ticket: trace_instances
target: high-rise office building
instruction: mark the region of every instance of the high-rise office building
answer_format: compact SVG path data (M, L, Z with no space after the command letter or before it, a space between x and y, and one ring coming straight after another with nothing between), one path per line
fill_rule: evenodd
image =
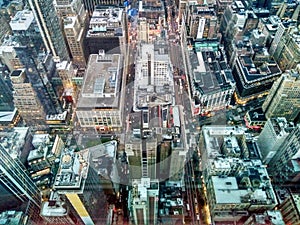
M22 70L17 70L13 71L10 75L14 91L13 95L15 107L17 107L22 117L28 125L44 125L45 123L46 113L44 108L38 96L28 78L24 69Z
M236 84L235 98L238 104L244 104L250 100L267 94L269 90L274 82L282 73L276 62L268 55L266 49L259 50L251 47L251 43L243 40L236 43L235 45L244 46L241 48L235 48L235 52L233 52L234 59L231 57L232 67L232 73L235 80ZM246 47L248 43L249 47Z
M1 65L0 67L0 129L2 128L11 127L15 126L20 120L20 117L18 112L13 103L13 96L12 89L10 85L10 82L8 74Z
M210 209L211 218L216 222L220 222L238 221L242 216L247 216L252 212L262 212L266 210L272 210L277 204L277 200L269 178L267 170L260 159L251 158L253 153L257 151L256 145L249 145L249 141L245 139L245 135L244 131L241 127L215 126L203 126L199 143L200 143L202 162L201 164L203 177L207 190L207 203Z
M277 25L278 27L275 34L274 38L270 47L269 52L272 55L274 55L275 51L278 47L279 44L282 37L285 33L287 31L289 24L287 23L283 23L281 22ZM279 47L282 48L282 47L283 46Z
M41 102L47 113L52 113L61 112L61 107L57 96L51 82L52 76L56 73L53 66L54 62L53 63L52 55L48 54L44 54L40 52L37 53L34 49L26 45L23 46L16 37L10 37L1 47L3 50L0 56L3 61L8 67L12 71L20 69L25 71L27 77L33 88L38 95Z
M76 67L80 69L84 69L86 65L86 61L84 51L83 41L84 35L84 27L81 27L79 17L75 16L71 16L73 17L68 17L64 19L64 31L66 38L70 51L73 63Z
M196 54L190 54L189 58L192 65L191 66L193 71L190 75L192 95L195 100L193 104L194 104L194 114L205 114L215 110L219 110L224 108L229 105L236 85L230 68L228 66L223 47L216 42L202 42L195 42Z
M164 106L172 104L173 100L172 94L174 89L173 83L172 70L170 59L167 48L165 42L157 42L153 44L141 44L138 49L137 58L135 78L134 103L134 111L140 111L140 110L159 105Z
M300 193L290 193L289 191L288 195L282 203L278 207L281 212L285 224L289 225L300 224Z
M217 30L217 20L216 13L214 7L214 5L191 5L194 3L188 3L190 4L190 8L187 20L189 24L190 30L189 36L190 36L194 39L199 39L197 40L206 39L210 39L217 38L218 31Z
M291 19L295 21L299 21L298 19L299 15L300 7L299 3L291 1L285 1L281 3L277 12L276 15L280 18L284 20L286 20Z
M284 32L278 43L273 55L274 58L277 62L279 66L282 71L289 70L295 68L300 61L300 43L299 39L300 35L300 31L296 26L289 25L288 29L283 29L278 31Z
M274 156L279 149L281 145L287 138L290 132L294 127L293 122L292 124L287 122L287 120L283 117L280 117L276 118L270 118L266 123L263 130L260 134L258 138L257 143L260 149L262 160L267 165Z
M28 175L25 168L18 158L13 159L7 150L0 144L0 174L1 172L0 181L0 189L1 195L0 206L0 210L6 210L10 208L15 208L16 206L27 205L27 213L30 219L36 222L36 224L42 224L39 216L39 212L41 201L41 196L39 191L37 187Z
M76 72L73 66L72 67L72 62L64 61L61 62L56 64L56 68L58 75L61 80L62 84L64 88L64 89L68 89L68 88L72 87L72 77L75 76Z
M53 3L58 16L62 19L65 17L78 15L82 21L83 19L84 21L86 14L85 16L85 12L83 4L81 0L54 0Z
M137 179L141 177L149 178L153 179L157 177L157 151L158 143L156 137L148 135L147 139L143 139L129 136L126 144L125 149L127 153L129 161L129 164L133 170L131 172L131 177ZM143 112L147 114L149 112ZM137 132L137 130L134 131Z
M86 64L86 61L84 53L83 40L86 28L87 28L87 23L88 19L86 10L85 10L83 5L80 0L67 0L69 1L61 0L56 0L54 3L55 8L61 22L61 25L63 28L64 33L70 52L73 63L77 68L85 68Z
M300 76L298 72L293 70L283 74L273 85L262 107L263 111L265 112L266 118L277 117L285 117L289 121L293 121L297 117L300 112L300 100L299 96L300 88Z
M0 47L0 56L1 62L7 66L9 70L10 71L11 71L22 68L24 67L21 61L20 57L17 56L17 53L15 48L14 48L17 43L13 42L9 40L6 40Z
M14 109L13 102L12 90L9 88L5 80L4 74L2 73L0 73L0 111L11 111Z
M300 125L298 124L295 128L291 130L288 136L285 140L280 146L274 156L270 161L268 165L268 172L272 178L272 182L276 184L295 184L299 182L300 173L299 169L300 145Z
M136 225L142 225L140 224L149 225L153 225L157 224L158 204L159 184L157 180L152 180L149 178L142 178L139 180L133 180L133 186L131 194L132 198L130 200L131 204L130 207L132 211L134 223Z
M149 25L146 18L139 18L138 20L138 24L137 28L138 30L137 34L138 36L138 40L141 42L148 43L149 39L148 41L149 35Z
M178 186L180 185L183 175L183 170L187 152L186 148L185 137L183 122L183 113L180 106L154 106L149 108L146 110L130 114L130 126L126 133L126 139L125 150L128 158L130 173L132 178L137 179L141 177L155 179L162 181L168 179L173 182L177 182Z
M11 34L11 30L9 25L9 21L6 17L5 15L1 14L0 19L1 26L0 29L0 43L2 43L2 42L6 36L6 35Z
M106 203L104 200L105 196L100 183L100 178L96 171L90 165L91 161L90 160L91 155L89 150L85 150L77 152L66 148L61 155L61 160L57 175L56 176L53 187L61 197L61 199L65 199L66 205L71 208L79 220L79 224L93 225L94 224L106 224L108 215L107 210ZM66 212L62 212L63 216Z
M69 52L64 39L61 27L60 26L59 20L52 1L46 0L28 0L30 6L33 12L37 22L47 51L52 53L54 59L58 61L61 60L69 60Z
M25 46L29 49L31 54L30 55L34 58L36 58L40 50L44 48L43 41L43 40L39 31L38 26L35 19L34 20L34 15L32 11L28 10L23 10L17 12L10 22L10 26L13 33L13 35L19 44L24 47Z

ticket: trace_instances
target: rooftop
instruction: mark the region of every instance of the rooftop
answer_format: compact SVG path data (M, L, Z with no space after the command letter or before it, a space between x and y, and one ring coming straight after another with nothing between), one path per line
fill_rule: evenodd
M70 29L74 28L74 26L76 22L77 17L75 16L69 16L65 18L64 19L64 29Z
M276 62L270 59L269 60L268 62L264 62L263 64L259 65L255 65L251 57L246 55L242 55L244 56L238 56L238 61L241 66L241 70L243 71L243 77L247 80L244 82L249 83L253 83L264 80L269 79L275 76L279 76L281 73L281 71L279 67Z
M195 85L196 89L203 94L207 94L228 89L233 87L235 82L232 75L231 70L224 57L225 57L224 52L219 48L216 52L212 49L203 49L195 53L197 54L191 54L190 59L192 66L194 74L193 78Z
M38 148L30 151L28 157L27 156L27 161L29 162L33 160L37 160L39 159L46 158L46 157L48 153L48 147L46 146L42 146L41 144Z
M7 131L1 131L0 134L0 145L10 154L13 159L18 158L19 158L23 149L29 129L28 127L16 127Z
M34 20L34 16L32 12L33 11L26 10L22 10L24 11L18 11L15 16L14 16L10 22L10 26L13 31L26 31L29 27L33 21Z
M144 204L143 202L147 201L148 194L149 195L154 195L152 194L158 195L159 189L159 185L157 180L152 180L149 178L142 178L140 179L136 179L132 180L132 196L134 204L132 205Z
M211 177L215 195L217 205L218 204L232 204L230 203L236 204L241 203L241 196L245 195L247 194L247 190L239 190L238 187L237 182L235 177L223 177L213 176Z
M154 44L142 44L138 49L138 55L136 67L135 84L134 82L135 88L134 99L135 97L134 106L136 111L149 107L157 105L168 105L172 104L173 100L173 96L174 90L170 59L168 55L167 45L163 42L157 42ZM151 63L150 66L147 64Z
M42 144L46 144L50 143L50 135L46 133L47 134L34 134L33 137L32 143L35 148L37 148Z
M6 53L11 54L17 55L16 54L15 47L19 47L21 45L14 39L16 38L12 36L8 36L10 37L4 39L2 45L0 47L0 55L2 55Z
M273 225L285 225L285 221L284 223L283 218L281 212L278 210L269 210L266 212L268 217L272 224Z
M42 203L41 212L41 216L45 217L49 217L51 216L55 217L66 216L68 213L67 207L66 205L61 199L58 193L56 192L51 192L49 200Z
M88 150L83 150L78 152L74 152L74 150L65 149L61 155L60 161L60 165L54 182L53 189L57 189L59 193L63 193L71 191L72 192L77 192L82 193L84 188L85 181L87 177L89 166L89 160L90 154Z
M217 204L224 204L248 202L255 205L266 204L276 204L276 198L269 178L266 169L262 164L260 160L240 160L235 166L239 165L243 165L244 169L241 170L237 176L232 176L220 175L211 177L212 183L215 191Z
M78 102L77 107L78 109L85 108L91 109L92 108L96 109L99 108L117 108L119 105L120 86L122 77L122 56L119 54L105 54L103 50L99 50L99 54L90 54L89 60L85 74L81 93Z
M201 156L206 158L206 163L202 163L203 170L207 171L208 174L204 177L207 182L210 176L213 177L212 180L215 190L220 195L215 194L220 203L231 203L225 201L233 201L237 203L240 201L251 202L253 204L276 204L276 199L266 168L259 159L249 159L247 145L241 145L246 141L243 127L213 126L205 126L202 128L203 136L204 150Z
M56 66L57 70L68 70L72 65L72 63L70 63L67 61L62 61L58 63L56 63Z
M114 7L104 7L100 8L96 8L94 11L89 24L89 29L87 33L87 37L91 37L96 36L100 37L115 36L123 36L123 20L122 22L123 14L123 10L122 8Z
M292 128L294 128L294 124L292 122L288 122L285 117L279 117L275 118L270 118L269 121L271 122L272 126L273 129L276 135L280 137L284 135L288 135L286 134L289 133Z

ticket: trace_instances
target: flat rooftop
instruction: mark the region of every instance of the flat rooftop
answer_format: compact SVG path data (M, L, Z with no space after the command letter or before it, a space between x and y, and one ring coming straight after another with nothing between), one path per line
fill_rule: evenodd
M13 31L25 31L29 28L31 24L34 20L34 16L32 12L33 11L26 10L22 10L24 11L18 11L15 16L14 16L10 22L10 26Z
M0 144L10 155L13 159L17 158L20 156L24 146L29 129L28 127L16 127L12 129L6 132L7 131L0 132Z
M247 202L251 201L252 204L276 204L277 200L265 167L260 160L239 160L239 162L234 162L244 166L244 169L240 171L239 175L233 176L220 175L218 176L212 176L211 179L215 193L217 203L222 204L238 203Z
M196 87L203 94L207 94L216 92L232 88L235 82L228 64L226 62L222 51L198 51L194 54L190 55L190 61L193 69L194 75L193 79Z
M102 52L98 54L92 54L90 55L87 67L85 74L81 93L77 105L77 109L88 109L95 108L93 109L102 108L118 108L119 104L119 98L121 89L122 69L122 56L119 54L106 54Z
M123 25L124 21L122 21L123 16L123 10L122 8L114 7L105 7L101 8L96 8L94 11L89 24L89 28L86 36L89 37L97 36L97 37L118 36L123 36Z
M281 73L281 71L279 67L276 62L270 59L269 61L262 64L263 65L256 66L250 56L239 56L238 59L242 67L243 75L245 77L246 81L247 82L251 83L271 78L275 76L279 76Z
M48 153L48 147L46 146L42 147L44 146L39 146L39 148L37 149L31 150L29 153L28 158L27 156L27 160L30 164L31 161L36 160L42 159L44 158L45 160Z
M211 177L215 194L217 204L232 204L230 203L236 204L241 203L241 196L246 195L248 191L244 190L239 190L236 179L235 177L226 177L222 178L217 176L213 176Z
M68 210L65 202L61 201L61 199L58 193L56 192L51 192L50 195L50 197L48 201L44 201L42 204L41 211L41 215L44 217L58 217L65 216L68 214Z
M65 149L64 152L62 152L60 160L60 164L54 183L53 188L61 192L77 192L82 193L84 188L85 181L87 177L89 166L89 150L83 150L78 152L74 152L74 150Z

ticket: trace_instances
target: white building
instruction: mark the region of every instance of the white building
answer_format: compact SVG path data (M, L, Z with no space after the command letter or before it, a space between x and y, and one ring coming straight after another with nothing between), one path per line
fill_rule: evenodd
M134 110L139 111L144 108L146 108L157 105L168 105L173 104L173 98L174 88L171 63L170 59L168 55L166 46L162 41L161 43L149 44L142 44L138 49L138 55L136 67L135 81L134 104Z
M122 127L122 116L121 95L122 65L122 55L118 54L106 54L100 50L98 54L94 54L90 55L89 60L85 74L82 89L78 101L76 114L81 126L85 128L93 128L101 132L108 132Z

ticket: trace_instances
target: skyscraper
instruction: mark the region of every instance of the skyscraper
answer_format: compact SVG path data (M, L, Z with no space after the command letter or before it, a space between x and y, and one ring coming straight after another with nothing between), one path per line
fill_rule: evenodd
M76 211L77 218L87 225L100 224L106 224L108 214L104 199L104 194L101 188L100 179L97 173L90 165L90 154L89 150L85 150L78 152L66 148L62 153L59 169L54 182L53 189L66 200L67 206L74 209L74 215Z
M7 151L0 144L0 193L1 205L0 209L7 209L10 207L14 207L14 205L9 205L16 201L18 205L24 204L28 204L29 207L27 212L30 218L38 217L41 202L41 198L39 190L31 179L27 174L25 168L19 160L20 159L13 159Z
M40 50L44 48L43 44L43 40L39 31L38 26L35 20L34 15L32 11L25 9L27 10L18 11L15 16L14 16L10 22L10 26L16 41L24 48L26 46L30 52L30 55L34 58L36 58Z
M278 149L278 150L274 156L270 161L268 165L268 171L270 175L274 184L288 184L290 183L299 184L299 179L300 173L299 169L300 147L300 126L299 124L292 130L291 130L288 136Z
M5 81L5 80L4 76L2 72L0 72L0 111L13 111L14 108L12 100L13 100L12 93L12 92L9 88Z
M69 60L69 55L68 51L62 32L57 15L54 8L53 1L49 0L28 0L29 4L33 12L37 22L47 51L51 52L56 60Z
M262 160L267 165L274 156L279 149L281 145L287 138L290 132L294 127L293 123L288 123L287 120L283 117L280 117L276 118L270 118L266 123L263 130L259 136L257 142L258 145L260 149Z
M87 25L87 12L84 7L80 0L67 0L69 1L61 0L56 0L54 3L55 9L58 15L60 20L63 27L64 33L70 52L71 57L74 65L80 68L84 68L86 65L86 60L84 56L83 41L84 36Z
M17 107L22 117L28 125L44 125L45 123L46 113L44 108L37 94L34 90L33 85L30 83L24 68L21 70L17 70L13 71L10 75L14 91L13 97L15 106Z
M130 199L131 203L130 207L132 211L134 223L135 225L139 225L143 224L148 225L152 225L157 224L158 204L159 185L157 180L152 180L149 178L142 178L139 180L133 180L133 186L131 194L132 198Z
M289 70L295 68L300 61L300 43L299 39L300 35L300 30L295 26L289 25L288 29L283 28L283 29L280 28L278 32L282 32L282 30L285 30L276 47L276 41L275 44L276 48L274 51L273 57L278 64L280 68L282 71L287 70ZM274 40L278 40L276 36L275 36ZM272 48L273 46L273 42L271 47Z
M285 117L289 121L293 121L297 117L300 112L300 84L299 73L294 70L285 73L274 83L270 91L270 92L262 106L263 111L265 112L266 118L277 117Z

